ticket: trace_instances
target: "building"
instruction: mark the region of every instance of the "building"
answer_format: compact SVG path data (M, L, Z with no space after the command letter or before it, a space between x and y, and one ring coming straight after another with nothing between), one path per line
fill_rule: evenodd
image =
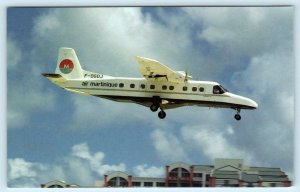
M51 181L45 184L41 184L41 188L78 188L79 186L75 184L69 184L64 181L56 180L52 181Z
M101 187L287 187L291 186L291 182L286 174L279 168L255 167L244 165L242 159L215 159L214 165L190 165L182 162L166 165L165 170L165 176L160 178L152 177L136 177L127 173L118 171L110 172L104 175L104 181L100 181L96 182L96 186Z
M104 180L95 181L95 186L90 187L289 187L292 183L284 172L280 168L264 167L257 167L244 165L243 159L215 159L214 165L191 165L181 162L171 164L165 166L165 177L137 177L127 173L119 171L110 172L104 175ZM68 184L63 181L52 181L41 185L42 188L58 188L79 187L78 185Z

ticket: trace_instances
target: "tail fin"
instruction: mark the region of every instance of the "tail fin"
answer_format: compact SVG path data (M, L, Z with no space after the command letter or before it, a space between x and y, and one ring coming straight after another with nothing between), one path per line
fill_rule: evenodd
M57 67L55 73L58 74L67 79L75 79L82 78L84 73L82 69L74 49L70 48L61 47L59 50L58 60L57 63Z

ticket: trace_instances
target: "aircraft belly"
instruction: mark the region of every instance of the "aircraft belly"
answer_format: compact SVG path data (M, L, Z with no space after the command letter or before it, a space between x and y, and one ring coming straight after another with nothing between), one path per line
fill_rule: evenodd
M128 102L137 103L148 107L152 104L152 100L153 96L157 96L164 100L168 101L167 104L162 105L165 109L169 109L174 108L185 106L214 107L217 108L239 108L243 109L248 107L241 104L235 104L231 101L229 97L225 97L219 96L219 97L196 94L178 93L167 93L150 91L130 90L108 89L90 88L74 87L72 88L68 87L67 90L74 92L83 93L89 95L95 96L120 102Z

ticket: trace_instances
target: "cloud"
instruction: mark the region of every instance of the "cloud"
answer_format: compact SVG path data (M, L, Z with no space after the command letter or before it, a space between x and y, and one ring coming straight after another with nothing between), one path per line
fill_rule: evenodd
M150 166L146 164L141 164L143 165L138 165L133 168L133 170L134 176L141 177L163 177L164 175L164 171L166 170L162 167Z
M182 145L179 139L171 132L167 132L162 130L156 129L151 135L153 142L154 147L158 156L170 162L187 160L188 158L187 154L186 154ZM176 151L174 154L174 149L176 149Z
M35 165L33 163L27 162L24 159L20 158L15 158L17 159L9 160L8 162L8 166L12 168L9 171L9 180L14 179L15 179L26 176L27 177L35 177L37 173L30 169Z
M126 167L124 163L121 163L117 165L106 164L103 162L105 157L104 153L100 151L93 153L90 152L89 146L85 143L81 143L73 146L70 154L58 159L56 163L50 164L46 164L35 162L29 162L22 158L18 158L8 159L8 187L38 187L42 184L54 180L63 180L70 183L74 183L83 186L93 186L95 181L100 177L102 177L106 172L118 170L119 171L125 171Z
M22 55L21 49L19 47L18 43L11 38L9 37L7 40L7 51L7 61L8 69L14 69L22 59L23 56Z
M103 164L103 162L102 162L105 156L106 155L102 152L98 152L93 155L91 154L90 153L88 145L86 143L82 143L72 147L72 156L82 159L86 160L90 164L90 168L89 169L99 174L99 176L103 176L106 172L111 171L125 171L126 169L126 167L124 163L120 163L119 165L113 165Z
M198 12L196 8L188 8L184 9L194 20L196 22L201 22L203 26L203 30L198 32L198 37L207 41L217 47L225 48L231 52L226 51L226 54L240 54L253 56L254 55L258 55L263 52L272 52L273 49L284 44L291 45L292 43L291 39L285 38L292 35L292 30L293 21L292 17L293 13L293 7L272 7L268 8L262 7L217 7L219 8L211 7L207 7ZM218 14L214 13L218 12Z
M229 129L229 136L234 135L232 128L229 126L226 130L222 131L208 125L201 125L203 126L186 127L182 127L181 132L183 138L189 145L193 146L193 150L197 151L201 151L207 157L212 161L216 158L240 158L244 159L248 162L254 163L254 158L250 151L246 151L236 146L229 142L229 138L227 134Z
M8 121L8 128L15 128L25 124L32 118L34 113L38 111L47 111L52 110L55 103L55 96L54 91L43 87L43 84L40 79L42 78L41 73L38 66L30 66L31 61L32 60L22 54L22 50L16 39L9 37L7 50L8 58L7 62L8 68L8 93L7 91L8 107L7 115ZM29 55L33 58L35 58L35 55Z

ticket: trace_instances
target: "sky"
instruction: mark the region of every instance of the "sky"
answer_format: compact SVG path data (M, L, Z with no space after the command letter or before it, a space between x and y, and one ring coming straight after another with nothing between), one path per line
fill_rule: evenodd
M62 180L82 186L94 186L95 181L103 179L104 174L112 170L124 171L135 176L164 177L165 165L180 162L191 164L213 164L215 158L235 158L244 159L244 164L254 166L279 167L293 179L294 139L294 68L293 31L294 7L137 7L105 8L8 8L7 14L7 187L38 187L43 183L54 180ZM229 109L216 109L193 107L184 107L167 111L167 119L161 120L147 108L136 104L119 103L93 97L77 95L63 90L42 76L42 72L55 73L59 47L71 47L75 50L83 69L113 76L134 77L141 77L134 56L141 56L158 60L174 70L188 71L194 80L205 80L218 82L233 93L251 98L258 103L258 109L249 111L241 110L242 120L237 122L233 117L236 111Z

